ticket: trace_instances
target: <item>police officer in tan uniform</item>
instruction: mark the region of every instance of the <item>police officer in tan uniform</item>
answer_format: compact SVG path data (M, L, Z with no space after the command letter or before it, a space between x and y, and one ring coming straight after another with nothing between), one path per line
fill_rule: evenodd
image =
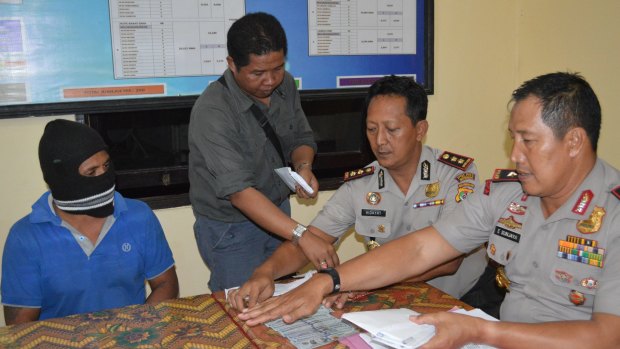
M428 129L426 118L428 100L424 89L410 78L390 76L376 81L369 89L366 101L366 133L372 150L377 160L365 168L345 173L346 183L336 192L308 228L311 233L333 243L354 225L356 231L367 239L371 248L433 223L440 215L449 213L472 192L477 188L477 172L472 158L433 149L422 145L422 141ZM233 306L240 309L271 296L273 292L273 280L296 271L309 262L293 243L280 246L272 257L256 269L249 281L229 297ZM484 250L479 251L466 258L461 271L457 272L464 256L458 256L426 273L416 276L416 280L427 280L444 275L457 274L431 281L438 287L458 298L474 285L486 265ZM327 254L323 259L311 262L326 268L338 265L338 261L329 258ZM338 306L343 306L345 296L338 299Z
M459 348L468 343L486 344L499 348L569 348L585 346L600 348L620 348L620 220L620 172L599 158L596 152L601 123L601 109L596 95L588 83L576 73L551 73L527 81L513 93L513 103L508 127L514 142L510 157L516 169L498 177L516 178L519 182L497 183L490 181L484 191L474 193L449 216L444 216L432 226L403 237L328 271L316 275L295 290L246 310L240 317L250 326L279 317L290 323L315 311L325 295L331 292L376 288L410 276L419 274L476 247L486 240L490 257L503 266L504 272L498 279L510 290L502 305L500 322L445 312L426 314L409 319L417 324L435 325L435 335L423 348Z
M540 214L543 204L540 197L525 194L519 182L516 170L497 170L492 182L484 192L489 198L475 197L469 205L468 215L455 215L449 228L443 221L436 226L458 248L466 246L456 241L454 226L467 225L467 230L478 230L489 229L479 218L490 215L496 218L492 234L488 239L487 255L502 269L497 275L498 282L509 289L501 309L501 318L522 322L541 322L562 319L575 319L588 320L597 308L602 311L612 311L620 306L616 295L606 293L610 286L607 278L617 278L620 272L619 256L611 254L607 259L607 248L618 241L619 235L616 228L620 220L620 173L599 157L588 175L562 206L550 217L546 219Z
M478 184L476 168L471 158L422 146L416 173L411 180L407 193L403 193L390 174L390 170L382 166L378 160L363 169L350 171L345 174L345 182L325 205L310 225L336 238L340 238L353 224L356 232L364 238L369 249L430 225L443 215L449 215L459 203L475 190ZM440 276L427 282L432 285L455 297L459 298L474 285L486 266L485 252L481 247L465 258L454 275Z

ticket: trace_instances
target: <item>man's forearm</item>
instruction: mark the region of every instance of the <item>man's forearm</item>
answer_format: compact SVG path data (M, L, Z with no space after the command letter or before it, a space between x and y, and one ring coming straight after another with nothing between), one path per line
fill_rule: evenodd
M387 243L382 246L357 257L336 268L340 274L342 291L376 289L405 279L421 275L436 266L458 257L461 253L448 244L434 228L428 227L419 231L409 234Z
M258 273L270 275L272 280L291 274L296 272L309 263L309 261L299 247L295 246L290 242L283 242L276 250L264 263L255 270L254 274L258 274Z
M443 276L450 275L454 274L458 269L460 265L464 258L463 256L454 259L438 266L420 275L408 279L411 281L427 281L437 277Z
M302 167L307 166L311 168L314 159L315 153L312 147L305 145L303 145L296 148L291 154L291 161L293 165L293 169L298 172Z
M618 329L620 325L620 317L615 315L598 313L593 316L593 320L575 321L561 321L532 324L504 322L486 322L478 341L495 347L507 349L534 348L559 349L575 347L576 343L596 343L596 348L620 348L620 336Z
M283 212L264 195L254 188L247 188L232 195L231 200L232 205L238 209L252 221L264 229L281 237L287 240L291 240L293 230L297 224L295 221Z

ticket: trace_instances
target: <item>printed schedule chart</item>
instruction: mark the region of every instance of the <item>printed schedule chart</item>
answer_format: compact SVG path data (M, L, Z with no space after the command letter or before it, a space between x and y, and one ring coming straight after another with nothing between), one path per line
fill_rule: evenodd
M310 55L367 55L416 54L416 2L409 0L308 0L309 47Z
M109 0L115 79L217 75L226 69L226 33L233 22L245 14L245 0Z

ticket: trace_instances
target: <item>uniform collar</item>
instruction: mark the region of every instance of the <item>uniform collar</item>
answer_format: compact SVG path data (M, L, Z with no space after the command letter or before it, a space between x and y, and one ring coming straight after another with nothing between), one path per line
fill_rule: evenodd
M434 155L431 149L423 144L416 171L409 186L409 193L414 193L417 189L417 187L430 184L437 181L437 170L433 167L436 166ZM378 192L389 192L402 193L396 185L390 175L388 170L379 165L378 161L376 161L371 165L375 166L375 171L371 179L370 185L372 190ZM429 165L429 180L421 180L422 176L422 163L426 161ZM383 170L383 181L384 183L383 188L380 188L380 177Z

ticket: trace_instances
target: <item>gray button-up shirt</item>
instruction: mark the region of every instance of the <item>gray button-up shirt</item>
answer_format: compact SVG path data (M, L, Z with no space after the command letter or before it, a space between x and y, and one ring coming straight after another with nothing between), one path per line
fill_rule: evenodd
M272 94L269 107L251 98L238 87L231 72L227 70L224 74L228 88L217 82L212 82L197 100L191 112L188 135L189 145L189 164L190 198L194 211L211 219L227 222L240 222L247 219L242 213L232 206L229 199L230 195L253 186L277 205L289 197L290 190L275 173L273 169L284 166L277 151L256 120L250 109L254 103L263 111L279 138L286 160L290 161L291 152L301 145L308 145L317 151L312 132L300 104L300 98L293 77L287 72L282 83Z
M543 218L540 197L524 195L519 182L493 183L489 196L478 193L474 194L449 217L443 218L433 225L450 244L460 251L467 251L488 240L487 252L490 258L504 265L507 277L511 280L510 292L506 294L501 310L501 319L506 321L537 322L590 319L593 312L602 312L620 315L620 298L617 293L620 286L620 200L611 191L620 185L620 172L599 158L593 169L567 202L549 217ZM581 248L575 245L568 254L584 255L584 249L602 256L602 267L582 258L570 257L563 253L566 240L575 240L580 239ZM599 257L590 254L593 260ZM597 247L590 250L587 245Z

